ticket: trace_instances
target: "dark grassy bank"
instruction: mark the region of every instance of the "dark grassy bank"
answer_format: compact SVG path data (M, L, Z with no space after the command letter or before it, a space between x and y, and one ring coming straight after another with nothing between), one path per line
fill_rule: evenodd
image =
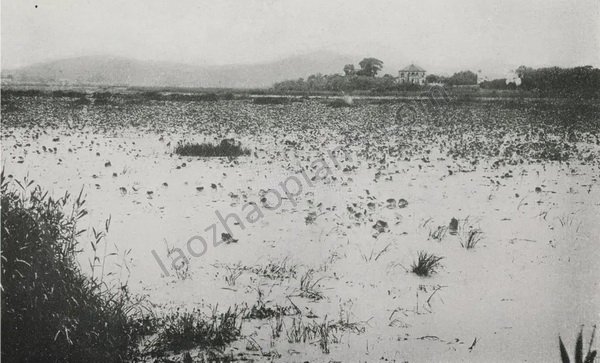
M1 327L2 338L1 357L3 362L122 362L139 361L147 357L167 357L189 348L221 349L240 337L242 313L235 308L219 314L215 309L208 315L175 311L158 316L150 308L149 302L129 292L126 278L115 278L103 273L112 253L103 256L96 253L90 261L90 272L85 273L75 259L81 249L78 239L85 231L77 229L77 222L87 214L82 192L75 198L68 194L55 200L32 182L12 182L1 172L1 216L2 220L1 253L2 264ZM91 244L94 251L104 250L104 238L110 227L110 218L102 231L93 230L94 237ZM119 261L121 268L125 268L126 254Z
M142 303L129 294L126 284L116 281L117 288L111 289L104 276L92 273L91 277L84 275L75 260L79 247L76 237L84 233L76 228L76 222L86 214L81 193L73 202L69 194L55 200L30 182L18 184L21 189L9 188L9 183L2 173L2 228L1 251L2 265L1 274L3 290L1 302L2 306L2 360L8 362L71 362L98 361L112 362L129 360L136 355L136 343L139 337L137 318L141 312ZM100 244L105 232L97 232L93 245ZM93 261L93 265L99 264L99 259Z

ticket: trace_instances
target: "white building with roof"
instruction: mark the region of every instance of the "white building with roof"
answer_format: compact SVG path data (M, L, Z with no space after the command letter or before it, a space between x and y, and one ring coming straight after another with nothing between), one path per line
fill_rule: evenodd
M408 83L412 84L425 85L425 77L426 71L422 68L416 65L412 64L399 71L399 83L405 84Z

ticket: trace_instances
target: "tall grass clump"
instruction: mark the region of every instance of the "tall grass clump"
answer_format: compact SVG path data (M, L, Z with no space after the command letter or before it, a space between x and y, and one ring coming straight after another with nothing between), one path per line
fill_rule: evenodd
M597 351L592 349L593 342L595 336L596 326L594 326L590 340L587 353L584 359L583 342L583 327L580 331L577 338L574 355L574 363L594 363L597 355ZM559 337L559 345L562 363L571 363L569 356L561 338Z
M318 340L321 351L326 354L330 354L330 348L329 350L330 343L339 343L340 341L338 334L339 329L335 323L330 323L325 315L325 317L322 323L311 321L304 322L300 319L293 319L292 323L290 328L286 330L287 339L289 343L304 343Z
M423 251L419 251L417 259L411 266L411 271L419 276L429 276L437 271L437 270L441 265L440 261L444 258Z
M218 313L216 306L209 317L196 310L190 311L177 311L164 317L161 322L161 327L155 345L155 352L176 351L197 348L221 348L238 339L241 333L241 328L243 311L239 311L237 307L229 308L225 313Z
M319 278L315 278L314 273L316 272L312 269L310 269L301 277L300 282L300 296L303 297L314 300L319 300L324 297L319 284L324 277Z
M469 229L461 239L460 243L463 248L468 249L472 249L476 247L476 246L481 240L483 236L483 232L481 230L477 229Z
M95 256L91 264L93 271L103 271L90 276L83 273L75 260L79 249L78 238L85 231L77 229L76 224L86 213L82 193L73 201L68 193L55 200L30 181L14 182L18 187L6 180L2 171L1 176L1 279L2 283L1 306L2 360L8 362L112 362L129 361L137 352L137 342L140 335L139 315L141 303L128 293L126 282L117 281L118 286L111 285L104 273L105 256ZM91 244L96 247L103 242L104 232L94 232L95 240ZM108 220L105 229L109 228Z
M239 156L250 155L250 150L241 146L241 144L233 139L224 139L217 145L210 143L203 143L181 142L176 146L174 152L181 156L213 157L235 157Z

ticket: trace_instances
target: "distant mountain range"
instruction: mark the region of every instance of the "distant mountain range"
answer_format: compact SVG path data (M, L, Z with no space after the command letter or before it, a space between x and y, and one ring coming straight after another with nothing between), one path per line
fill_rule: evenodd
M277 81L305 77L315 73L341 73L344 65L350 63L358 64L359 58L322 51L287 58L267 63L214 66L200 66L167 62L143 61L120 57L106 56L88 56L51 61L11 70L2 70L3 81L10 77L13 82L26 82L80 84L136 86L189 87L254 88L270 87Z

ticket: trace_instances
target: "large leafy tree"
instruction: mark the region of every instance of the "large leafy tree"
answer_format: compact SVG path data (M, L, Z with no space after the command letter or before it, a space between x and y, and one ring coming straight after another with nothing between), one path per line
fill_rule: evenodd
M352 64L346 64L343 69L344 73L346 76L350 76L355 75L356 71L354 65Z
M371 77L375 77L379 71L381 71L383 64L381 60L374 58L365 58L359 62L360 70L356 74L358 75Z

